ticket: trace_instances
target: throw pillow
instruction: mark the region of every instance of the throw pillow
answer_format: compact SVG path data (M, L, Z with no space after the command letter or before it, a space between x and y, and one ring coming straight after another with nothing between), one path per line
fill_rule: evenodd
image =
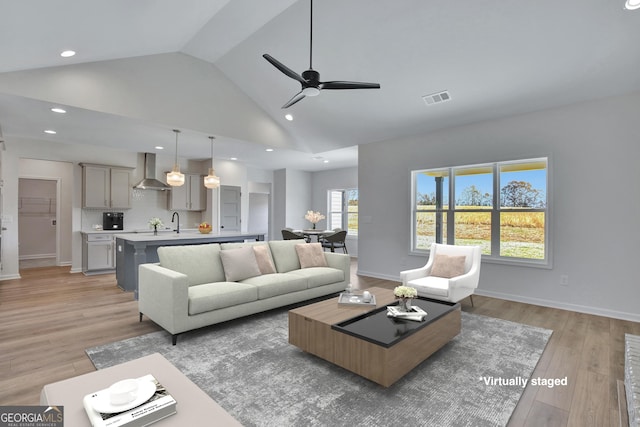
M220 251L220 256L223 266L226 281L234 282L261 275L254 251L250 245L244 248L224 250Z
M294 245L300 262L301 268L320 267L328 267L324 254L324 252L320 243L312 243L306 244L300 244Z
M444 278L451 278L465 274L464 271L466 256L453 256L437 254L436 253L430 276L434 276Z
M264 244L265 245L257 245L253 246L253 248L255 255L261 274L271 274L276 273L275 267L272 259L268 245Z

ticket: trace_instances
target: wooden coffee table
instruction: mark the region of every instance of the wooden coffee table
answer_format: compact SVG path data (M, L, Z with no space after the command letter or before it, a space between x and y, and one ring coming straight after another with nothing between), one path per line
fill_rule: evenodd
M414 302L430 315L417 327L413 324L410 331L403 333L402 323L412 321L398 321L376 312L386 311L385 307L394 303L395 298L391 289L373 287L368 289L376 298L377 306L346 306L338 305L337 298L333 298L289 311L289 342L303 350L335 364L386 387L390 386L443 346L461 331L461 313L460 304L421 299ZM384 328L374 327L374 331L367 331L367 327L348 330L345 324L354 325L358 322L367 323L371 321L388 322ZM389 328L396 328L399 337L389 337Z

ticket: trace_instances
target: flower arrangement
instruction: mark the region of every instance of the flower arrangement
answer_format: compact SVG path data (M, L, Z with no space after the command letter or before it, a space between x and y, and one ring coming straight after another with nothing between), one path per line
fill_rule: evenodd
M162 227L163 225L162 221L161 219L157 217L154 217L150 219L148 223L149 224L149 228L152 228L155 236L158 232L158 227Z
M150 219L148 223L149 224L149 228L157 229L157 227L162 227L163 225L163 223L161 219L157 217L154 217Z
M309 210L305 215L305 219L312 223L314 229L316 228L316 224L320 221L326 218L325 217L325 216L319 212L315 212L311 210Z
M399 286L394 288L394 294L396 297L405 299L406 298L416 298L417 296L417 291L415 288L407 286Z
M394 288L394 294L399 300L398 307L400 311L405 312L410 312L412 303L411 304L412 299L417 297L417 291L415 288L407 286L399 286Z

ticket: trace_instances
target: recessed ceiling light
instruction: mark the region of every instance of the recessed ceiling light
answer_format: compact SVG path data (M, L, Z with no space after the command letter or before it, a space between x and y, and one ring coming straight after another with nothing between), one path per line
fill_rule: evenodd
M325 159L323 162L324 163L329 163L330 161Z
M53 107L55 108L51 108L51 111L57 113L63 114L67 112L65 109L57 107Z
M271 148L268 148L264 150L267 152L271 152L275 151Z
M43 133L51 134L53 134L51 135L58 133L54 130L48 129L43 131L45 132Z
M154 148L158 150L162 150L165 148L162 146L155 146Z
M60 56L67 58L70 57L72 57L77 54L76 53L76 52L72 50L66 50L62 52L61 51Z
M291 121L293 120L293 116L290 114L286 114L285 117L286 120Z
M626 0L625 7L628 10L632 10L639 9L640 7L640 0Z
M235 161L239 160L238 159L237 157L231 157L230 160Z

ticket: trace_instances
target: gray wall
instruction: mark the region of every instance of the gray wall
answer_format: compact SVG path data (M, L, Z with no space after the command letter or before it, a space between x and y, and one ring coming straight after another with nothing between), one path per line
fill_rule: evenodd
M358 183L360 201L359 274L399 280L399 271L423 265L427 259L410 254L410 170L545 156L550 157L551 239L553 251L553 269L511 266L483 261L478 293L497 297L639 321L640 284L636 270L640 249L637 222L640 217L640 169L637 164L640 153L640 92L624 96L616 97L492 121L483 122L418 136L360 146ZM565 274L569 276L569 286L559 286L559 277Z
M273 236L276 241L282 239L281 230L286 227L298 229L310 228L310 223L303 218L307 210L316 209L312 206L311 187L311 173L289 169L281 169L275 171L273 176L274 182L273 200L274 206L274 225Z

